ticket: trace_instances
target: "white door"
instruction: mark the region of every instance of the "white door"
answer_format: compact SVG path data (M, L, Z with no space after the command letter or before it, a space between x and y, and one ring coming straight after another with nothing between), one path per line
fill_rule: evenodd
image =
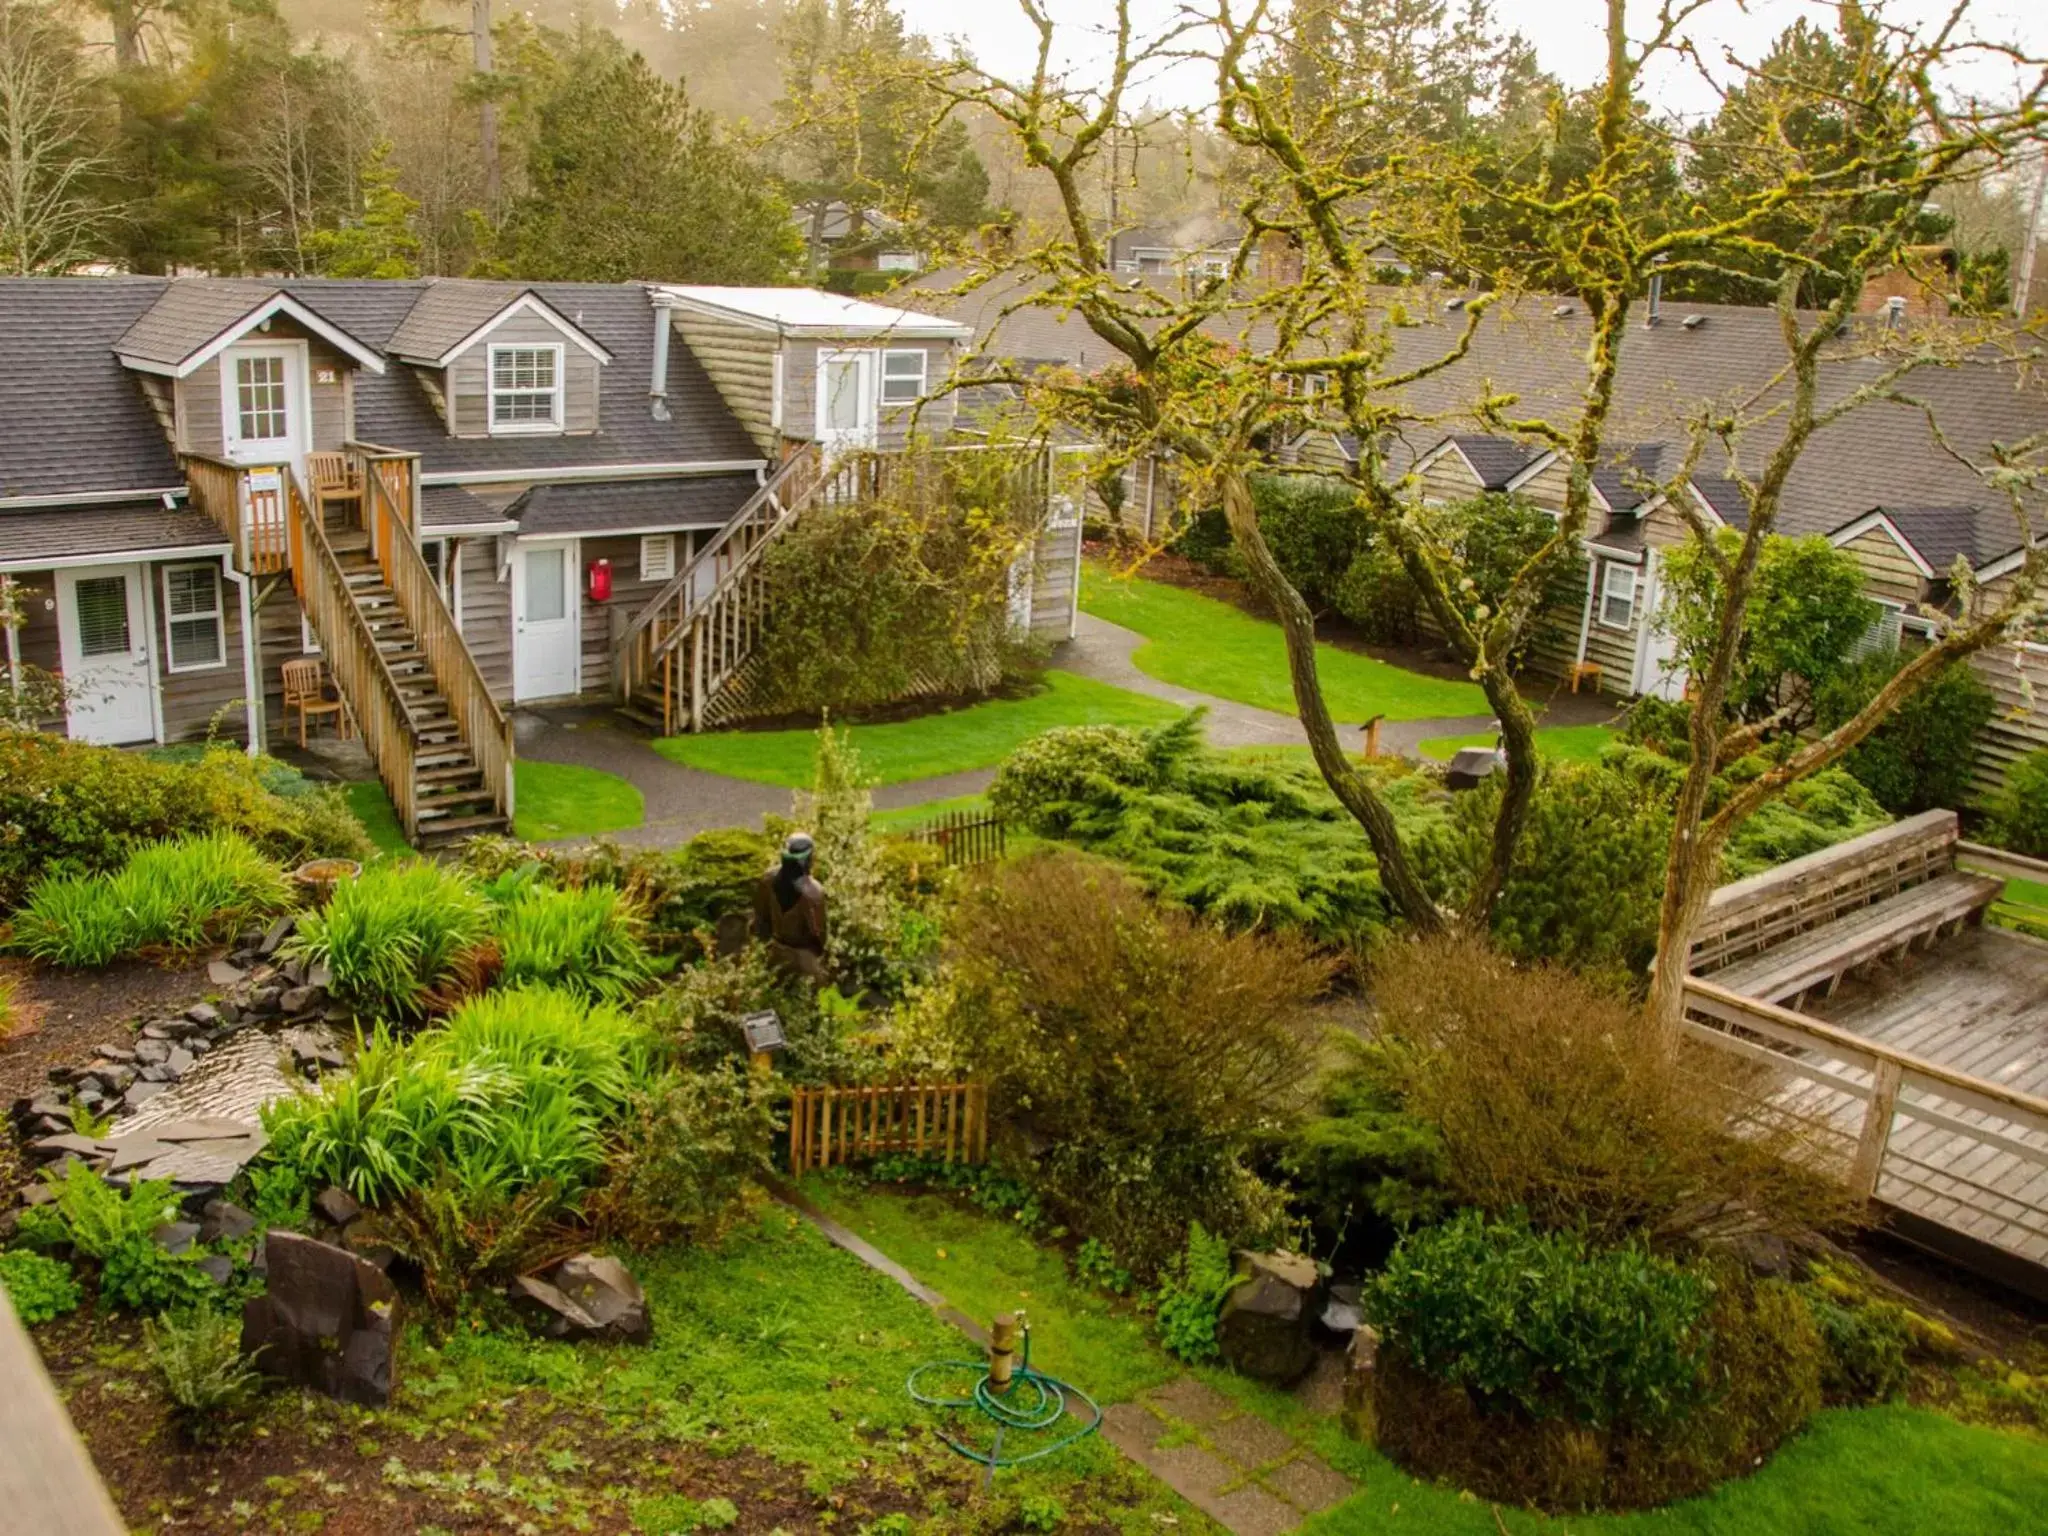
M1671 701L1682 701L1689 678L1688 669L1679 655L1677 642L1664 621L1660 573L1654 552L1649 558L1642 589L1644 594L1643 618L1638 642L1632 692Z
M100 744L125 744L155 739L153 673L140 566L91 567L57 571L62 669L67 686L67 723L72 738Z
M874 372L874 354L869 351L820 352L817 385L817 439L826 454L875 446L877 424L877 401Z
M222 355L223 425L225 456L233 462L247 464L289 463L302 469L308 442L310 404L306 380L306 353L302 346L273 344L233 346Z
M561 697L578 693L580 616L575 576L575 540L519 544L513 566L515 700Z

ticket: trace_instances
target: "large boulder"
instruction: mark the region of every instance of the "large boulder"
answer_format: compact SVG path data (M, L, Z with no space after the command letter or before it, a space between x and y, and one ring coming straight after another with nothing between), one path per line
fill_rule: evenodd
M1259 1253L1243 1252L1237 1256L1238 1282L1226 1298L1218 1323L1218 1341L1224 1360L1242 1375L1288 1387L1307 1374L1317 1358L1312 1326L1323 1310L1322 1280L1312 1259L1286 1252Z
M267 1292L244 1305L242 1348L267 1375L324 1392L341 1400L372 1407L388 1405L395 1384L400 1302L394 1285L380 1270L347 1251L295 1233L272 1230L266 1234L264 1252Z
M510 1297L542 1331L556 1338L601 1340L611 1342L645 1342L651 1335L651 1319L644 1291L618 1260L584 1253L573 1256L537 1274L517 1277L510 1288Z

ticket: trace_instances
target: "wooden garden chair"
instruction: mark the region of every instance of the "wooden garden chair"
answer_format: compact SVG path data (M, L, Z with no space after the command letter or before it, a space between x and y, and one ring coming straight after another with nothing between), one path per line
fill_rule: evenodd
M338 740L351 740L352 731L345 703L338 698L328 698L322 665L319 660L307 658L284 662L282 666L283 704L288 722L294 710L298 716L298 733L302 750L308 745L308 717L334 716Z
M311 495L323 516L330 503L353 503L360 506L364 488L356 466L345 453L338 452L314 452L307 455L306 462Z

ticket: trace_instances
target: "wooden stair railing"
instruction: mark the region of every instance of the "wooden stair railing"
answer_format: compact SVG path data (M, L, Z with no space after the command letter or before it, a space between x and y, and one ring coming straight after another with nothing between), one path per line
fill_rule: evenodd
M812 444L794 454L641 611L622 634L614 652L614 686L622 701L633 702L644 689L656 697L661 732L703 729L706 709L751 656L759 631L765 590L760 566L768 546L811 505L874 495L888 480L890 460L871 454L851 455L828 464ZM698 591L707 572L713 575L709 591Z
M404 706L401 690L356 599L319 516L314 513L289 468L279 469L286 555L293 587L308 621L319 638L327 666L350 709L410 842L418 837L419 823L415 768L419 738Z
M364 492L362 514L371 549L401 613L416 638L432 676L500 814L509 821L514 813L514 732L507 715L494 698L445 601L439 585L420 552L413 530L415 456L363 445L350 446L359 463Z
M287 469L268 465L241 465L208 455L187 452L181 460L192 504L208 515L232 545L235 568L250 574L274 574L286 570L289 559L285 509Z

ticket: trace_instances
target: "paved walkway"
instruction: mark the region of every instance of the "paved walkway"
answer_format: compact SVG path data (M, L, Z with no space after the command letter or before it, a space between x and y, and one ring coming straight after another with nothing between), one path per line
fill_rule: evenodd
M1289 1434L1193 1377L1181 1376L1129 1402L1111 1405L1104 1409L1101 1432L1108 1442L1236 1536L1285 1536L1307 1517L1337 1505L1358 1491L1358 1486ZM888 1278L984 1350L990 1337L980 1321L965 1315L895 1261L814 1205L793 1186L778 1179L769 1181L770 1190L834 1244Z
M689 768L657 753L647 739L622 723L606 705L524 708L514 715L520 756L593 768L623 777L640 789L647 807L643 824L614 835L625 844L664 847L678 845L704 831L728 827L758 827L764 814L787 814L791 804L790 790ZM1054 659L1060 668L1133 692L1207 711L1207 739L1217 747L1306 746L1306 735L1297 717L1229 701L1161 681L1142 672L1131 658L1145 639L1135 632L1083 612L1075 639L1061 647ZM982 792L995 777L992 767L888 785L874 790L874 805L887 811ZM1382 751L1417 757L1421 741L1485 732L1494 724L1490 715L1384 722L1379 737ZM1545 705L1546 726L1604 723L1614 715L1610 701L1561 693Z

